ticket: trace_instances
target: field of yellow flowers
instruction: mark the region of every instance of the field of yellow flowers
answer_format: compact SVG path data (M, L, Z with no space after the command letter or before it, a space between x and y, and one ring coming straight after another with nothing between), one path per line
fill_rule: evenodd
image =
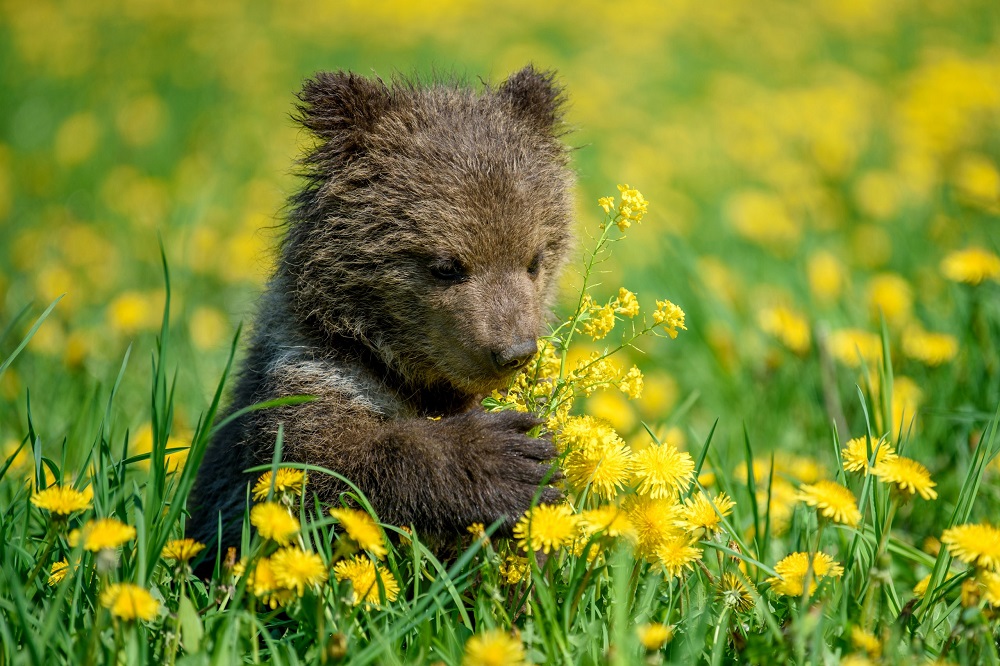
M1000 654L1000 8L994 0L689 2L501 2L173 3L162 0L0 0L0 462L0 665L70 663L628 664L645 663L998 664ZM567 502L526 513L510 541L493 538L494 525L474 525L454 555L442 558L406 526L379 524L362 496L349 506L317 506L308 480L324 472L275 460L250 490L242 548L220 554L210 579L192 574L204 547L184 537L185 500L226 394L241 322L249 317L280 237L283 202L297 188L293 163L306 139L289 120L295 90L316 69L499 80L528 62L557 71L567 90L578 194L580 251L536 363L484 406L539 413L560 452Z

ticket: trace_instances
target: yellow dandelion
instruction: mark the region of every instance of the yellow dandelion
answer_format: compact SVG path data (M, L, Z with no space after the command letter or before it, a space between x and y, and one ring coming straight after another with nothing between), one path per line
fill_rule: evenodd
M327 573L326 566L322 559L317 553L308 552L294 546L280 549L269 557L274 578L280 587L295 591L301 597L306 587L314 588L327 580Z
M737 612L744 613L750 611L754 606L753 598L740 576L730 572L723 575L720 581L720 585L718 591L718 596L723 603Z
M675 499L669 498L654 499L649 497L632 496L627 499L624 506L628 518L635 531L637 541L636 548L637 555L652 561L659 545L670 538L684 534L676 525L682 507Z
M542 550L545 554L572 544L576 537L579 517L573 513L573 508L565 504L535 506L523 515L514 528L513 535L521 549L533 551Z
M872 633L858 626L851 627L851 642L854 647L864 651L872 658L877 658L881 655L882 649L882 641Z
M868 286L867 295L868 307L873 320L877 322L881 313L889 324L903 324L910 318L913 304L913 288L903 277L892 273L883 273L873 277Z
M360 510L342 508L340 509L331 509L330 514L339 521L349 537L353 541L363 550L368 551L380 559L388 555L382 532L379 527L368 513Z
M635 530L624 511L618 507L610 504L579 513L579 526L583 534L588 538L598 533L611 537L617 537L622 536L633 539L635 538Z
M270 502L256 505L250 511L250 523L257 528L262 538L272 540L281 545L287 545L300 529L300 523L287 509L278 503Z
M901 343L903 354L908 357L930 367L935 367L952 360L958 355L958 341L954 336L947 334L926 332L917 327L911 327L904 332Z
M978 524L964 524L945 530L941 539L942 543L946 545L950 554L963 562L985 569L996 571L1000 569L1000 529L985 523Z
M803 484L799 489L797 496L799 500L816 509L821 516L831 519L835 522L855 528L861 519L861 513L857 505L857 501L853 493L847 488L833 481L821 480L814 484Z
M806 575L810 567L809 554L801 552L791 554L780 561L774 568L779 577L771 577L767 579L776 595L795 596L803 595ZM820 580L824 578L839 578L843 573L842 566L825 553L819 552L814 557L812 561L812 573L809 589L810 595L814 592Z
M928 470L920 462L904 457L898 457L891 459L887 459L873 468L872 473L886 484L894 484L896 489L901 493L905 493L904 497L911 497L918 493L926 500L932 500L937 498L937 492L933 489L936 483L932 481Z
M128 583L116 583L108 586L101 594L101 602L104 607L109 609L114 617L127 621L138 619L150 621L159 613L160 605L147 589Z
M113 518L106 518L89 521L81 530L75 530L69 534L70 545L75 548L82 538L84 549L95 552L105 549L116 548L136 537L136 529Z
M672 445L665 443L660 445L651 445L634 456L633 469L633 477L637 485L637 493L655 498L674 497L686 490L693 478L694 462L688 453L679 451Z
M829 350L834 359L846 366L854 368L860 367L862 360L869 365L881 359L882 347L881 338L876 334L858 329L842 329L831 333L827 341Z
M1000 257L982 248L971 247L966 249L952 252L945 256L940 265L941 272L949 280L977 286L986 280L1000 281Z
M667 333L672 339L676 339L678 333L677 329L686 330L685 321L685 314L683 310L669 300L656 300L657 309L653 312L653 319L656 324L662 326Z
M600 497L607 500L613 499L630 478L632 470L632 455L630 449L621 439L617 437L605 446L594 446L572 450L564 461L564 468L567 479L574 488L581 490L589 485L593 492Z
M677 522L677 526L691 534L693 538L699 539L706 535L712 534L720 530L722 517L729 516L736 504L723 492L712 498L704 493L698 493L696 497L685 499L681 512L681 517Z
M275 495L280 495L287 492L296 496L300 496L307 481L307 475L304 470L289 468L279 468L274 476L273 485ZM254 501L261 501L267 498L272 486L272 471L269 470L259 477L252 490Z
M31 496L32 504L57 516L67 516L75 512L90 508L93 498L93 489L89 486L82 491L76 490L69 486L52 486Z
M508 584L515 585L530 576L530 570L528 558L515 555L509 555L500 565L500 574L503 581Z
M205 548L205 545L190 538L173 540L168 541L161 553L161 557L165 559L181 562L186 562L193 558Z
M54 586L59 584L65 577L69 570L69 565L67 560L61 560L53 564L47 581L49 586Z
M613 428L604 422L589 415L583 416L572 416L567 419L561 430L554 435L553 442L561 452L585 449L605 450L620 445L622 441Z
M983 594L984 598L991 606L1000 607L1000 573L993 571L981 571L979 577L982 585L984 589Z
M644 623L636 627L637 636L641 644L647 651L652 652L659 650L671 640L674 635L674 629L673 625L666 625L662 623Z
M761 310L758 316L758 321L762 330L775 338L796 354L802 355L809 351L811 340L811 334L808 320L798 312L786 307L779 306Z
M702 550L692 545L689 537L685 535L668 537L659 544L655 551L655 560L669 577L678 577L687 569L692 569L694 561L702 555Z
M841 452L843 466L846 471L855 472L864 471L866 475L870 472L867 441L867 437L851 438ZM873 450L878 447L875 453L875 465L897 457L894 448L887 442L883 442L879 445L879 441L872 441Z
M466 643L462 662L462 666L519 666L526 663L524 647L520 640L501 630L497 629L484 632L471 637Z
M621 286L617 297L614 301L615 311L630 318L635 317L639 312L639 305L636 297L634 293Z
M294 597L293 591L280 585L276 579L270 558L265 557L258 560L247 580L247 585L252 594L273 610L280 606L288 604Z
M337 581L349 581L352 586L352 604L357 605L363 602L368 606L376 606L380 604L380 582L387 602L395 601L399 592L399 585L388 569L376 564L366 556L356 556L349 560L343 560L337 563L334 568L334 574Z

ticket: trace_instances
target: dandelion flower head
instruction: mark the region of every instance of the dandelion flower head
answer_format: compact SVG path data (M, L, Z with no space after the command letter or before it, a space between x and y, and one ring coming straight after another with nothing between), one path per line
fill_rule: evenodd
M360 510L344 508L330 510L330 514L339 521L349 537L362 549L370 552L380 559L386 556L387 551L381 530L369 514Z
M289 468L279 468L273 476L273 486L275 495L280 495L287 492L296 496L300 496L307 481L307 475L304 470ZM272 486L272 471L269 470L259 477L252 490L254 501L261 501L267 498Z
M259 533L263 538L272 540L281 545L287 545L300 529L300 522L289 513L288 509L276 502L269 502L256 505L250 511L250 523L257 528Z
M660 649L674 637L674 630L673 625L666 625L662 623L644 623L636 627L636 632L640 642L646 650L652 652Z
M774 567L778 577L771 577L767 579L776 594L787 596L802 596L804 589L806 575L810 567L809 554L801 552L789 554ZM819 551L814 557L812 563L812 572L809 590L810 594L815 591L819 580L825 578L839 578L843 573L843 567L828 555Z
M866 437L857 437L849 440L841 451L843 466L846 471L857 472L864 470L866 476L870 471ZM887 441L880 444L877 440L872 442L873 449L878 446L875 459L876 466L885 461L897 457L894 449Z
M892 459L888 459L879 464L871 472L882 481L889 484L894 484L900 493L904 493L910 497L918 493L924 500L932 500L937 498L937 492L933 489L936 483L932 481L928 470L920 462L904 457L897 457Z
M523 515L514 528L513 535L521 549L535 551L540 550L546 554L572 544L576 538L579 517L573 513L573 508L566 504L550 504L535 506Z
M833 481L821 480L814 484L803 484L798 491L798 499L811 507L815 507L821 516L831 519L835 522L855 528L862 517L854 494L847 488Z
M295 590L300 597L306 587L315 587L326 581L327 577L326 565L318 554L306 551L294 546L280 549L270 556L271 566L275 581L282 587L291 590Z
M193 558L205 548L205 545L190 538L173 540L168 541L162 551L161 555L164 559L173 560L180 562L186 562Z
M462 666L519 666L525 663L525 652L521 641L502 630L497 629L484 632L471 637L466 644L462 662Z
M979 524L964 524L945 530L941 539L942 543L946 545L950 554L963 562L985 569L996 571L1000 570L1000 529L989 524L981 523Z
M67 516L75 512L84 510L90 507L93 499L93 489L89 486L80 492L69 486L52 486L31 496L31 503L40 508L58 516Z
M384 589L386 602L396 601L399 591L399 585L388 569L380 565L376 565L368 556L356 556L349 560L343 560L337 563L334 568L334 576L339 581L349 581L352 586L352 604L357 605L363 602L368 606L379 605L380 601L380 594L379 581Z
M89 521L81 530L75 530L70 533L69 540L71 546L75 547L82 537L84 549L95 552L105 549L116 548L135 538L136 532L135 528L114 518L106 518Z
M1000 281L1000 257L982 248L976 247L971 247L966 249L952 252L945 256L940 265L942 274L949 280L973 285L978 285L987 280Z
M130 621L138 619L150 621L159 613L160 603L144 588L128 583L116 583L108 586L101 594L101 602L103 606L111 611L112 615L123 620Z
M651 445L634 455L634 479L637 484L637 493L655 498L675 497L690 485L694 471L694 461L688 453L679 451L672 445L666 443L658 445Z

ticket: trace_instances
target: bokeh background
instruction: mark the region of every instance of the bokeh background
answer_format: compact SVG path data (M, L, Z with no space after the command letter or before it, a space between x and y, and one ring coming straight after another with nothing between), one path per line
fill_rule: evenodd
M33 424L49 454L94 432L129 344L131 352L115 404L116 427L148 447L149 368L164 301L160 242L172 271L172 351L178 379L174 432L181 444L212 396L238 322L247 320L271 266L285 199L297 188L292 165L306 139L290 120L295 91L317 69L347 69L381 76L434 74L497 82L528 62L557 70L571 101L567 114L578 188L581 245L601 219L596 200L624 181L644 192L651 211L616 250L596 295L632 288L646 308L657 298L671 298L688 312L688 330L675 341L657 341L631 354L647 374L645 396L632 404L618 393L596 394L587 407L633 438L641 437L640 420L686 446L701 441L717 418L723 466L746 426L758 446L834 460L829 423L841 412L851 437L861 433L856 349L868 350L883 312L894 353L898 412L992 412L997 402L997 330L977 313L997 305L996 284L972 287L947 280L940 267L948 253L975 245L996 254L1000 237L1000 7L995 0L903 0L560 2L273 2L133 0L0 0L0 332L0 359L9 354L48 302L66 294L16 363L0 380L0 445L12 452L27 432L28 400ZM953 453L938 449L932 473ZM830 405L830 387L843 404Z

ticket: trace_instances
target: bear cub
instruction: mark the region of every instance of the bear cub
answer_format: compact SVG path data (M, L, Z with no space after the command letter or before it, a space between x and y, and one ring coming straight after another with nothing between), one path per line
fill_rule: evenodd
M292 199L277 269L261 298L247 354L240 370L228 412L284 396L312 394L314 401L248 413L230 424L210 442L192 494L189 536L215 543L221 513L223 546L238 546L250 475L242 470L271 462L279 426L283 429L283 460L321 465L350 479L365 493L383 523L412 526L431 539L463 533L468 524L502 521L506 536L550 475L555 451L550 441L525 434L539 422L528 413L485 413L479 405L484 395L506 383L534 355L570 242L572 181L566 148L561 141L563 96L552 75L529 66L481 92L454 82L388 84L346 72L316 74L300 91L297 120L316 140L301 164L303 187ZM332 476L312 473L308 489L332 505L348 488ZM541 491L541 502L557 502L561 494L550 484Z

